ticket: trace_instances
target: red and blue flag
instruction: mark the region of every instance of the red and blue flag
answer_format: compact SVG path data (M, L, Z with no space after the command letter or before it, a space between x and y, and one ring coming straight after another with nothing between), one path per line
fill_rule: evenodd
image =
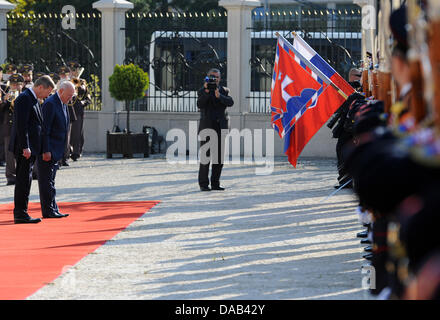
M272 125L284 142L284 151L292 165L296 167L298 157L310 140L328 120L354 90L347 83L348 87L344 86L345 92L331 80L340 81L336 72L332 74L328 66L334 71L324 60L313 59L321 63L320 69L307 59L284 38L279 35L277 45L271 92Z

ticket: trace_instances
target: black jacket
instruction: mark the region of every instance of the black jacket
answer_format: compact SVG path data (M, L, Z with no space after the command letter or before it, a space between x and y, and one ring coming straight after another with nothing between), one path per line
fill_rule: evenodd
M229 129L229 118L225 108L235 105L233 99L228 95L228 91L221 86L219 87L220 97L216 98L214 92L206 93L204 86L198 92L198 98L197 105L201 113L199 132L204 129L217 127L216 122L218 123L221 129Z
M41 154L42 148L42 124L43 120L39 103L30 90L26 89L15 101L14 114L14 118L10 141L9 150L17 154L21 154L23 149L29 148L34 156Z

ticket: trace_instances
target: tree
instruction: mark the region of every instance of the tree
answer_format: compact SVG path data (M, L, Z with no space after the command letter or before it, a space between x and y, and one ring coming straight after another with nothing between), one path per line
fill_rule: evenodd
M72 5L78 13L92 12L92 4L99 0L16 0L10 0L11 3L17 4L17 6L13 13L48 13L61 12L62 8L67 5ZM207 11L218 8L218 0L203 0L205 1L187 0L128 0L134 4L134 11L139 12L158 11L165 12L170 9L174 9L180 11Z
M109 79L110 83L109 90L112 97L119 101L125 101L127 113L127 133L130 133L130 101L132 101L144 97L145 93L149 86L149 79L148 74L139 67L133 64L118 66L115 66L113 75Z

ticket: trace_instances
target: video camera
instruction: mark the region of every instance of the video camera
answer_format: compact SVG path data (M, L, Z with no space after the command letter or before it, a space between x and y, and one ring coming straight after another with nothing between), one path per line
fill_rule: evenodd
M206 76L205 81L207 84L207 89L211 91L215 91L217 88L217 78L213 77Z

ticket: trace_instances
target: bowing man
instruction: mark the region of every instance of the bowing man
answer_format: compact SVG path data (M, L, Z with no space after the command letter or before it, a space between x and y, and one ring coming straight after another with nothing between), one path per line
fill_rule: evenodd
M31 223L39 223L42 219L30 217L28 213L28 205L31 186L33 169L36 159L41 155L42 149L42 126L43 120L40 108L39 100L45 99L52 91L55 85L50 77L42 77L36 81L34 85L30 88L25 90L15 101L14 113L9 146L9 151L14 153L16 160L16 181L14 193L14 224Z
M69 81L62 81L58 86L56 93L47 99L42 107L43 120L42 137L42 154L37 161L40 198L41 207L43 218L61 218L69 216L60 212L55 199L56 195L55 181L56 173L59 168L59 163L63 158L67 141L68 129L70 120L66 104L71 100L75 92L75 86Z

